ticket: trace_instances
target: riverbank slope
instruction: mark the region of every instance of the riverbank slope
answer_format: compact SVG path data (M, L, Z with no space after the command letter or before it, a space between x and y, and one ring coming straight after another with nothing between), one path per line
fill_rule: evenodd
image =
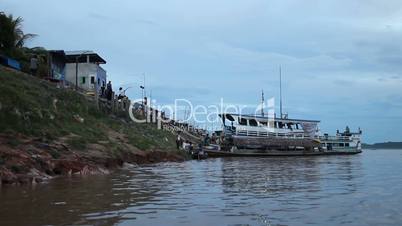
M95 103L84 95L69 89L57 88L55 84L18 72L0 66L0 184L40 182L44 179L59 175L107 173L109 169L120 166L125 162L138 164L165 161L176 161L185 160L184 156L175 150L175 139L173 134L157 129L155 125L134 123L125 118L103 113L96 108Z

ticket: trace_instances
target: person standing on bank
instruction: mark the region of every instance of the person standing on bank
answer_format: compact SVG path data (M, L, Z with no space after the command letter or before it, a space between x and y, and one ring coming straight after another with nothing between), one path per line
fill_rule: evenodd
M36 76L38 68L38 59L36 55L33 55L30 60L30 69L31 75Z
M112 96L113 94L111 81L109 81L106 88L106 94L107 98L109 101L112 100Z
M101 87L101 90L100 97L103 98L106 96L105 94L106 90L105 92L106 86L105 88L104 82Z
M182 140L179 134L178 133L176 140L176 145L177 149L181 149L180 148L182 145Z

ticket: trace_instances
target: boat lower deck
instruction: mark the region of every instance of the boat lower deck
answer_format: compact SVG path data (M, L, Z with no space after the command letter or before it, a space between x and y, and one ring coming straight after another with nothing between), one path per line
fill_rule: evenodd
M313 156L334 155L352 155L361 153L362 151L358 150L352 151L275 151L259 152L243 151L239 150L235 152L223 151L210 150L206 150L206 154L207 152L209 157L266 157L287 156Z

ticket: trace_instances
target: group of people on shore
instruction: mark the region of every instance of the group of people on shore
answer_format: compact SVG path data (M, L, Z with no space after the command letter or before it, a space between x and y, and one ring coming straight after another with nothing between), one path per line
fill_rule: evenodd
M213 144L213 145L220 144L221 142L221 137L216 136L216 135L214 132L210 137L209 134L207 134L203 135L203 138L201 142L200 141L196 147L192 142L188 140L184 140L182 136L180 134L180 132L179 132L176 138L176 145L177 149L181 149L186 151L190 151L190 152L196 148L202 149L203 146L207 146Z
M193 159L198 159L198 160L207 158L207 154L204 152L203 147L203 143L201 142L197 144L199 145L194 145L191 141L185 140L180 136L180 131L178 135L177 134L176 142L177 148L178 150L182 150L191 155Z
M106 86L105 88L105 84L102 85L100 89L101 90L100 94L99 94L101 98L105 98L110 101L111 99L112 101L113 91L111 81L109 81Z
M101 90L100 94L99 94L101 98L105 98L109 101L111 101L113 96L113 91L111 81L109 81L106 86L106 88L104 84L101 86ZM119 93L117 99L120 100L124 98L126 98L125 91L121 86L119 89Z
M176 138L176 145L177 149L181 149L186 151L189 152L190 152L196 149L197 148L202 148L203 144L201 143L199 143L197 147L190 141L188 140L184 140L180 134L181 133L179 133Z

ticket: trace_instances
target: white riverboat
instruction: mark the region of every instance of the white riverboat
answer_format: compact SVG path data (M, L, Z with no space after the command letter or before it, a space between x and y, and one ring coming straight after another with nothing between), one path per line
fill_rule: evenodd
M223 128L221 135L221 151L209 151L208 154L214 156L260 156L305 155L320 155L343 154L356 154L361 152L361 129L356 133L350 132L348 126L344 133L337 132L333 137L327 134L321 135L318 125L321 122L317 120L291 119L286 117L272 118L261 116L225 113L218 116L222 119Z
M362 132L359 127L359 132L353 134L347 126L343 133L338 132L333 136L326 134L321 135L318 127L320 120L290 119L287 114L282 114L282 79L281 68L279 68L280 100L280 116L272 115L264 116L264 94L262 90L261 99L261 115L250 115L226 113L218 114L222 121L223 127L220 138L221 143L218 151L212 150L208 152L209 156L274 156L315 155L352 154L361 153L361 138Z

